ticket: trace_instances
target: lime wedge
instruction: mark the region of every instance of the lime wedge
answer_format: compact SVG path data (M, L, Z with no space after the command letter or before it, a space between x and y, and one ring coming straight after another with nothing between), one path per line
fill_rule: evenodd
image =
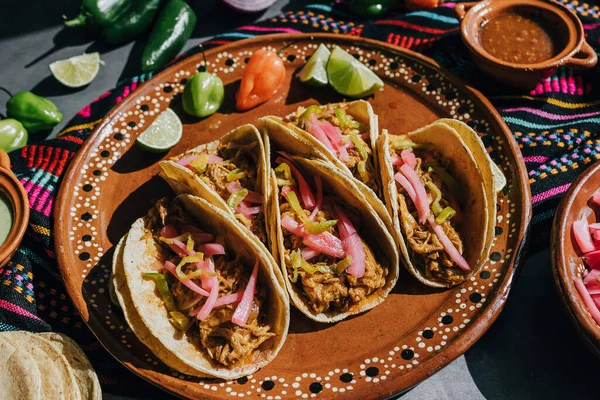
M97 75L99 71L101 62L100 55L97 51L94 53L84 54L66 59L56 61L50 64L49 67L53 76L61 83L67 87L76 88L84 86L90 83Z
M138 146L145 150L158 153L167 151L176 145L182 139L182 124L176 113L172 109L168 108L163 112L162 112L142 134L137 138L136 142Z
M324 44L320 44L316 50L311 56L298 74L298 77L300 81L309 85L318 87L327 85L328 81L326 67L330 54L330 52Z
M383 81L371 70L351 55L336 45L330 55L327 65L327 75L331 86L340 94L353 98L359 98L372 94L384 86Z

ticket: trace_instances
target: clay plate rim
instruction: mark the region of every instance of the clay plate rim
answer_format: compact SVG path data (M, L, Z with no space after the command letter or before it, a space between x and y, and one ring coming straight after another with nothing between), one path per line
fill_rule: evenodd
M592 185L594 180L600 183L600 160L586 170L571 186L559 205L552 228L551 243L551 259L555 285L564 306L571 320L587 346L594 352L596 356L600 358L600 327L590 315L574 285L573 280L576 276L576 270L578 266L584 266L583 262L580 257L574 268L569 267L569 257L577 257L575 249L565 244L566 235L571 235L571 228L568 224L570 217L578 217L582 209L574 209L574 203L580 201L587 201L594 190L587 193L582 192L582 188L587 185ZM588 199L582 198L586 195Z
M502 133L512 155L517 162L513 167L521 195L522 212L519 231L515 232L519 246L515 248L514 263L507 266L506 273L499 285L493 300L489 301L475 322L467 328L440 354L420 364L418 369L397 379L380 382L376 391L383 394L383 398L405 391L432 375L468 350L487 330L497 318L505 303L513 282L515 272L521 261L528 236L531 217L531 197L526 168L516 142L511 132L491 103L477 90L467 85L461 80L439 66L434 60L415 52L372 39L323 33L313 34L281 34L267 35L234 42L208 50L206 54L218 53L242 45L268 44L274 40L317 39L324 43L329 40L346 42L350 45L365 45L401 55L432 67L457 87L465 88L474 95L473 100L480 109L489 114L489 122L496 125ZM135 96L130 95L112 108L92 133L72 160L62 181L72 181L79 172L78 166L97 140L100 134L120 111L135 100ZM61 246L68 245L68 233L64 226L66 222L62 218L67 215L62 213L55 218L54 229L56 236L55 247L61 273L69 272L66 267L67 258ZM72 281L64 281L67 291L84 322L88 324L89 315L80 311L85 309L81 289L73 285ZM154 85L178 69L177 62L142 84L138 88ZM64 184L60 189L57 198L56 210L64 210L71 193ZM113 355L120 362L139 376L168 391L160 382L151 380L152 371L142 373L136 367L123 363L120 358Z

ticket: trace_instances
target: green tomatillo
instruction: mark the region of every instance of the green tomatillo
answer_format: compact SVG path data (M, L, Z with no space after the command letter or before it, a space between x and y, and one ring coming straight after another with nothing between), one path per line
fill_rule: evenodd
M14 119L5 119L0 121L0 149L10 152L20 148L27 144L28 137L28 133L27 131L20 122Z
M218 76L206 71L196 73L190 78L186 84L183 93L183 107L186 113L196 117L206 117L215 113L220 107L224 100L224 86L222 81Z
M51 129L62 121L63 115L52 101L45 98L26 91L22 91L15 94L6 104L7 116L18 120L29 133L34 133L45 130Z

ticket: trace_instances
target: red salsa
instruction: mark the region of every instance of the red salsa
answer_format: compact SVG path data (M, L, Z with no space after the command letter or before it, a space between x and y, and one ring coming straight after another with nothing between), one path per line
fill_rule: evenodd
M556 47L552 37L542 21L538 21L526 13L511 11L499 14L480 27L479 38L481 46L492 56L504 61L517 64L534 64L550 59L556 54Z

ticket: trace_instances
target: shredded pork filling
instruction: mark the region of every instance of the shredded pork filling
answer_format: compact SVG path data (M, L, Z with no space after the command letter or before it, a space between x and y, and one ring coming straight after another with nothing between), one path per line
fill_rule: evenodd
M190 310L202 306L206 299L189 289L170 273L165 271L164 274L177 309L190 319L192 323L186 332L213 361L226 367L234 367L251 361L256 357L261 344L275 335L267 321L268 305L265 301L267 295L263 286L258 282L253 305L246 325L242 327L231 322L231 318L238 303L229 304L212 310L206 319L201 321L194 317L187 316ZM242 291L246 286L250 275L251 269L244 265L239 257L232 258L227 255L214 256L215 270L219 283L219 297ZM156 204L149 214L147 227L154 233L154 237L158 240L159 233L163 226L170 224L177 226L190 220L180 208L176 206L169 207L164 199ZM163 246L176 266L181 258L176 256L167 246ZM186 274L196 270L195 264L186 264L181 270ZM200 286L201 282L198 278L195 283Z
M315 313L332 312L343 312L348 310L351 306L364 300L371 294L385 285L388 269L381 266L376 260L371 248L361 239L366 256L365 275L360 279L345 272L338 274L331 269L341 260L322 253L309 260L310 264L317 268L316 272L312 274L302 269L298 270L298 279L295 284L300 290L310 307ZM283 228L286 265L288 276L292 279L294 273L291 263L290 252L305 248L300 237L293 235ZM300 223L298 216L290 209L290 205L284 202L280 207L281 217L288 216ZM334 219L326 212L319 209L313 221L319 222ZM337 236L335 228L328 228L329 232ZM304 211L309 215L308 211Z
M197 176L226 202L231 195L226 186L231 183L227 179L227 175L231 172L237 169L246 171L248 176L239 179L240 187L260 193L262 191L256 178L257 170L257 162L258 158L255 151L247 151L235 149L228 149L226 145L221 145L218 150L216 155L223 158L224 162L217 162L208 164L205 171L201 173L194 171L195 175ZM264 217L264 212L253 215L250 228L251 232L257 236L262 243L267 243L267 238ZM208 154L206 153L198 153L197 155Z
M343 144L350 142L349 135L356 134L361 142L368 152L369 156L365 163L365 171L361 173L358 166L360 161L362 161L361 154L355 145L347 149L348 155L348 160L342 162L349 168L353 176L364 183L376 193L378 193L378 185L376 177L376 173L373 162L373 152L369 140L365 140L360 137L361 132L357 129L346 126L341 129L341 122L336 116L332 105L328 103L327 109L317 115L319 121L330 123L339 130L342 136ZM299 118L301 114L300 110L304 111L304 108L299 108L296 114L296 119L290 122L302 129L307 129L307 122ZM350 121L354 121L353 116L346 113L346 118ZM344 110L348 107L338 106L335 108L340 108Z
M463 281L465 276L464 271L454 263L435 234L428 225L421 225L418 221L418 213L416 207L403 188L397 183L398 193L398 202L400 222L403 235L407 241L410 259L415 267L424 272L425 277L438 281L456 283ZM427 186L429 182L442 186L434 172L429 172L422 168L423 163L421 158L417 157L417 163L415 171L425 185L431 201L431 195ZM449 220L440 225L459 252L463 254L463 243L452 221ZM440 204L444 207L449 204L443 197ZM392 156L400 158L400 154L392 150Z

